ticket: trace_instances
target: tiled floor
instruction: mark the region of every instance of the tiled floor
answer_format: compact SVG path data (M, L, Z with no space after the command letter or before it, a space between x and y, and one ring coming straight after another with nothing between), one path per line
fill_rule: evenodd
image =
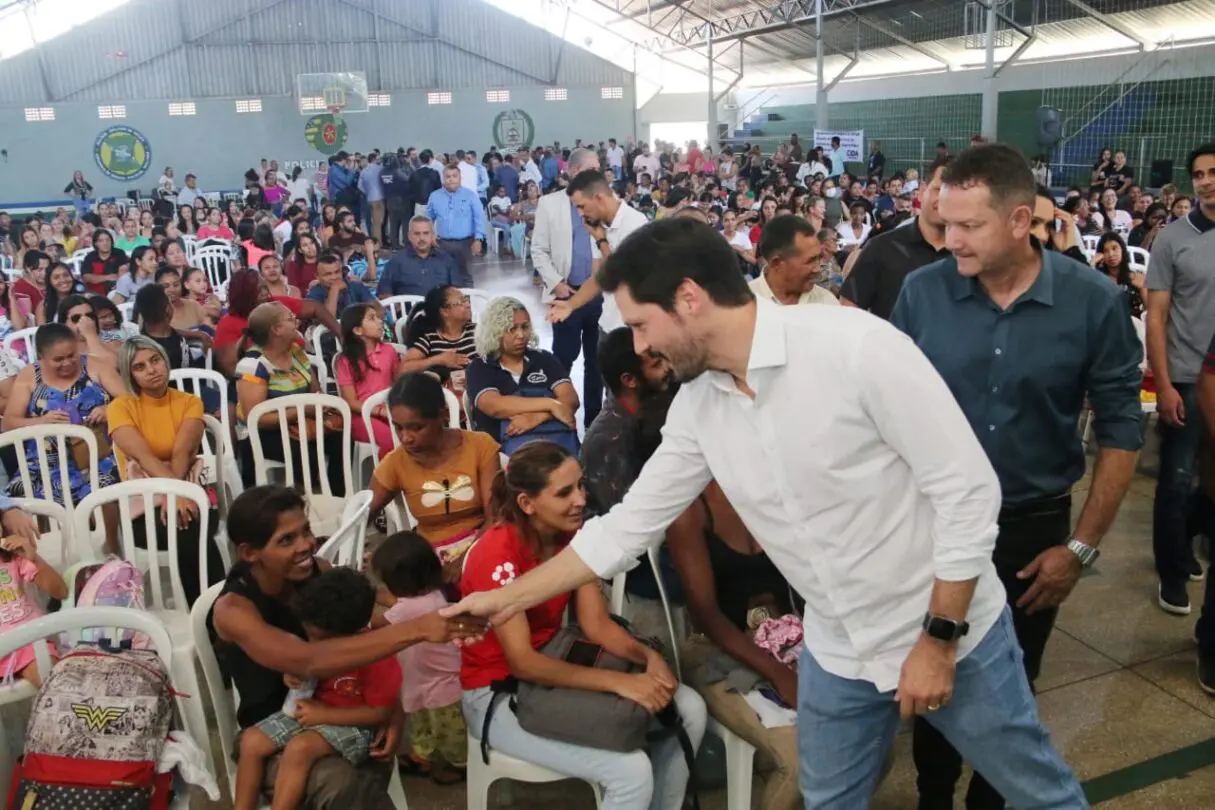
M1155 604L1155 583L1150 546L1153 479L1138 477L1103 545L1096 571L1084 578L1063 608L1047 651L1039 686L1039 709L1059 749L1085 783L1094 804L1112 810L1196 810L1215 807L1215 702L1198 689L1195 679L1193 627L1196 616L1182 618L1165 615ZM543 325L538 293L519 264L489 261L476 267L477 285L495 294L513 294L529 305L545 346L551 343L551 330ZM895 766L873 802L873 810L906 810L915 806L914 772L907 733L898 735ZM514 785L512 807L545 810L592 807L590 792L577 783L565 782L544 786ZM405 781L411 810L457 810L467 806L464 787L441 788L421 779ZM701 799L704 810L725 810L724 791L704 791ZM1077 485L1075 510L1080 511L1088 480ZM1201 602L1203 585L1194 583L1189 590L1197 606ZM581 390L580 367L575 369L575 380Z

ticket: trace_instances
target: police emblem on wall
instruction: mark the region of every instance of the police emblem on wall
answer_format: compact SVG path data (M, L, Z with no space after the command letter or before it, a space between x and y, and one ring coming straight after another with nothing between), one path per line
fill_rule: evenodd
M313 116L306 121L304 134L307 142L315 149L325 155L333 155L342 149L348 140L348 128L343 118L327 113Z
M124 125L116 125L103 130L95 141L94 154L96 163L105 175L118 181L132 181L142 176L148 169L151 163L151 150L149 142L139 131Z
M493 139L495 144L501 147L516 149L524 146L531 147L535 134L534 122L527 113L519 109L511 109L498 114L494 120L493 127Z

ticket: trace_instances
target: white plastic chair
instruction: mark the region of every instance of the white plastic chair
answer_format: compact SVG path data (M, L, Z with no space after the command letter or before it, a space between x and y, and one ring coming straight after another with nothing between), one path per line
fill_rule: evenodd
M205 245L196 249L191 263L195 266L202 268L206 274L211 287L219 299L224 302L226 293L221 297L221 292L226 291L227 276L231 274L232 264L232 249L230 245L218 244L214 245Z
M189 266L194 266L194 257L199 246L198 240L196 235L182 234L181 238L184 246L184 250L187 260Z
M384 309L386 317L395 324L406 320L413 308L423 302L423 296L411 295L397 295L382 299L380 302Z
M371 415L375 408L381 405L386 405L389 389L384 389L368 398L362 405L360 417L363 423L370 441L366 442L355 442L354 468L361 487L370 487L371 480L370 475L364 475L365 465L369 463L372 469L379 463L380 448L375 438L374 421ZM393 446L392 450L399 446L399 439L395 430L391 430Z
M73 514L73 533L78 537L88 536L90 516L104 505L117 504L119 512L119 535L123 558L134 562L145 574L144 581L148 610L168 627L173 639L171 670L174 683L181 694L175 699L186 730L196 741L208 740L206 721L193 661L193 646L188 628L188 610L179 568L177 506L181 500L193 501L198 510L200 592L208 587L207 543L210 515L210 503L205 491L198 485L170 479L150 478L123 482L93 492L83 499ZM131 506L136 498L143 498L147 518L144 522L145 550L137 547ZM153 516L153 498L157 495L165 496L165 512L168 516L165 542L163 547L157 537L157 518ZM216 539L224 570L214 573L221 574L231 567L227 544ZM168 582L162 575L162 566L169 568ZM209 747L204 745L204 749L210 761Z
M58 477L61 488L64 508L69 519L77 506L73 501L67 464L61 461L53 472L49 461L48 444L59 460L65 460L70 456L70 440L82 440L88 448L90 461L87 475L91 491L96 492L99 487L98 456L99 452L95 436L90 428L81 425L51 424L17 428L0 433L0 448L12 446L17 457L19 478L22 482L24 497L33 497L36 490L44 493L45 499L50 500L54 476ZM73 532L73 550L69 557L74 561L93 556L90 533L79 534ZM26 455L26 442L34 442L38 471L36 488L34 472Z
M317 552L317 556L327 560L334 565L362 570L367 526L372 496L371 491L365 490L357 493L347 504L342 516L342 525L325 543Z
M318 430L318 440L307 441L305 417L312 417L319 427L326 409L336 411L342 418L342 443L339 452L343 465L344 487L348 495L355 492L352 471L352 442L351 431L352 415L348 404L338 396L307 393L268 399L250 409L246 422L251 426L260 424L262 416L276 413L285 462L267 461L261 442L261 431L255 429L248 431L256 473L256 485L269 484L268 473L271 468L283 470L286 486L298 486L307 495L314 531L323 536L335 527L334 518L340 515L344 499L334 495L326 473L327 452L324 441L319 440L324 431ZM299 444L302 470L296 470L290 449L293 443ZM287 429L293 423L298 431L299 439L291 439Z
M310 340L312 348L311 354L317 357L323 357L322 346L322 337L327 334L333 334L338 346L339 354L341 349L341 336L330 332L328 328L322 324L317 324L311 329L310 336Z
M467 810L489 810L488 795L491 785L502 778L528 783L545 783L566 780L574 777L516 758L490 748L488 765L482 758L480 740L474 736L470 725L467 737L468 762L467 771ZM602 790L598 784L590 782L595 798L596 809L602 806Z
M212 644L208 619L224 585L220 583L205 591L196 602L190 613L191 633L214 713L230 795L235 786L236 766L234 745L238 730L236 713L238 696L229 687L221 672ZM394 762L387 792L396 810L409 810L399 772Z
M21 367L32 364L36 361L36 354L34 340L37 330L37 326L13 331L3 338L3 347ZM21 344L20 350L16 347Z
M221 373L208 369L185 368L170 370L170 384L182 391L202 398L202 392L208 387L218 389L220 405L218 418L209 414L204 414L204 422L213 436L208 442L205 437L202 455L208 463L213 463L216 456L222 459L222 464L216 464L211 468L214 474L212 479L220 493L220 508L221 518L226 518L226 507L244 490L236 453L233 445L228 381Z
M1091 254L1096 252L1100 239L1100 235L1091 235L1082 235L1082 241L1085 252Z
M26 514L46 520L47 526L46 530L40 529L38 544L38 554L61 573L79 561L80 550L74 542L70 514L66 508L52 501L32 498L13 498L13 504Z
M1129 264L1132 271L1146 273L1150 265L1150 252L1140 247L1127 247Z
M38 675L44 681L49 675L53 665L47 644L38 642L55 638L64 633L75 635L88 628L101 627L114 627L133 630L146 635L166 666L171 669L171 657L172 643L169 631L156 617L144 611L118 607L84 607L63 610L43 616L8 630L0 636L0 658L29 645L33 645ZM0 705L32 699L38 691L25 680L17 680L13 684L0 687ZM9 785L15 759L9 749L7 731L0 723L0 777ZM188 805L188 793L185 802L176 799L172 805L173 810L184 810ZM206 736L196 739L202 746L206 747Z

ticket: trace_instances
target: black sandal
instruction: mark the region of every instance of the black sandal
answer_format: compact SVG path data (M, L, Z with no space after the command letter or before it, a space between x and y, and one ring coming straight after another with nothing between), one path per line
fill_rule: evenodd
M450 786L462 783L466 781L467 777L466 769L457 768L453 766L444 763L439 767L431 769L430 777L437 784L443 786Z

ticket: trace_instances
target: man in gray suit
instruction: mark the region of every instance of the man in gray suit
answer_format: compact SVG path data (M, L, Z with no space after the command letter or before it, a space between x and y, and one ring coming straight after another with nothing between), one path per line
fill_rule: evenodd
M534 264L544 283L543 302L568 299L592 276L594 257L590 236L581 216L565 191L556 191L542 197L537 207L531 249ZM584 358L584 385L583 406L585 425L589 426L599 412L603 397L602 382L597 365L597 351L602 300L600 295L596 300L578 309L562 322L553 324L553 352L569 372L581 351ZM592 150L578 148L571 152L566 171L571 179L582 171L599 168L598 157Z

